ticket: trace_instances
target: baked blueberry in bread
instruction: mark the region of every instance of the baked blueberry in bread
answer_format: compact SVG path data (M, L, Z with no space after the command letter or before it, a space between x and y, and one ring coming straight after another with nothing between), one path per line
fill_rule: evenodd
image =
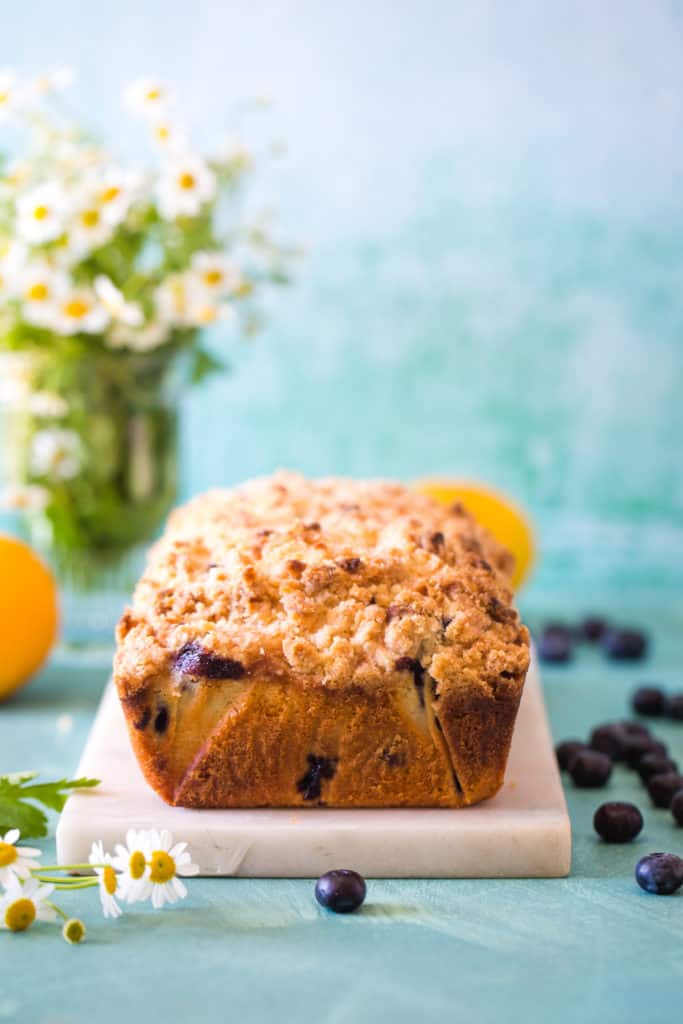
M529 635L511 604L511 558L459 505L449 509L398 484L337 479L309 481L296 474L284 472L230 490L210 492L174 512L119 625L114 675L135 752L149 784L170 804L197 807L461 807L494 795L501 785L529 658Z

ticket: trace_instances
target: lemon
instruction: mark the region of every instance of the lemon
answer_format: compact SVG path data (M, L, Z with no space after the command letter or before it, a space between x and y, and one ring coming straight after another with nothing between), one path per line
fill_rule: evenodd
M512 500L487 486L478 482L449 479L428 479L415 482L413 486L419 491L430 496L446 506L459 500L481 525L488 529L495 539L514 555L515 566L512 578L513 587L517 589L528 575L533 562L535 549L533 533L529 520L524 513Z
M26 682L44 662L56 638L58 622L57 588L52 574L29 546L16 538L0 533L0 701L6 698Z

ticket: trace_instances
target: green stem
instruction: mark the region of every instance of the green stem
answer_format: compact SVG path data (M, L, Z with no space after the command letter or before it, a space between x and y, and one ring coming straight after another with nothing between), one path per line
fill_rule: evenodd
M42 872L54 870L59 871L90 870L97 868L103 868L108 865L104 864L79 863L81 864L68 864L40 865L39 869L32 869L34 873L38 870Z
M91 877L85 879L78 877L71 879L58 876L53 876L34 873L33 877L44 883L53 884L62 889L81 888L90 887L98 884L98 879Z
M67 914L56 904L50 901L45 901L46 905L50 907L58 913L62 918L65 922L69 919Z

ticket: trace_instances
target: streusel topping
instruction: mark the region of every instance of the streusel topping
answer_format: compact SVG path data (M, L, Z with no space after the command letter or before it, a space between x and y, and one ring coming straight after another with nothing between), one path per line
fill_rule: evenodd
M438 684L476 684L490 693L503 681L522 677L528 665L528 634L511 605L509 582L512 558L458 505L449 509L396 483L339 479L312 480L284 471L230 490L209 492L172 513L164 536L150 552L148 567L119 626L118 677L132 693L152 677L181 664L214 656L234 666L231 677L291 678L294 685L335 687L376 686L416 662Z

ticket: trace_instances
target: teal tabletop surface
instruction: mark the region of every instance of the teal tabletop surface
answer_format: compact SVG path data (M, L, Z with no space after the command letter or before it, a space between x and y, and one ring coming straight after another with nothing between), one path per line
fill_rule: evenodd
M321 910L314 900L312 880L195 879L186 902L160 912L134 907L117 922L102 919L96 892L66 894L61 905L85 919L89 935L82 946L68 947L54 926L43 925L21 935L0 935L0 1020L65 1024L89 1021L263 1021L376 1022L529 1020L534 1021L669 1022L677 1018L683 986L683 896L657 897L645 894L634 883L634 865L641 855L659 849L683 854L683 834L666 811L653 809L635 774L617 766L605 791L566 789L573 827L573 864L570 878L558 880L371 880L362 912L344 917ZM0 709L0 771L37 767L47 777L74 771L107 673L106 659L93 663L58 653L42 676ZM649 627L654 643L648 662L626 667L607 663L597 651L582 649L570 666L544 669L544 687L555 739L584 734L593 724L627 714L629 693L644 678L681 688L680 648L683 608L679 605L627 607L614 598L598 607ZM624 846L606 846L593 834L592 814L606 798L633 800L644 810L645 826L637 841ZM683 724L661 723L656 729L678 758L683 760ZM533 627L542 615L536 594L525 615ZM566 619L582 611L578 596L563 608ZM52 861L54 828L41 846Z

